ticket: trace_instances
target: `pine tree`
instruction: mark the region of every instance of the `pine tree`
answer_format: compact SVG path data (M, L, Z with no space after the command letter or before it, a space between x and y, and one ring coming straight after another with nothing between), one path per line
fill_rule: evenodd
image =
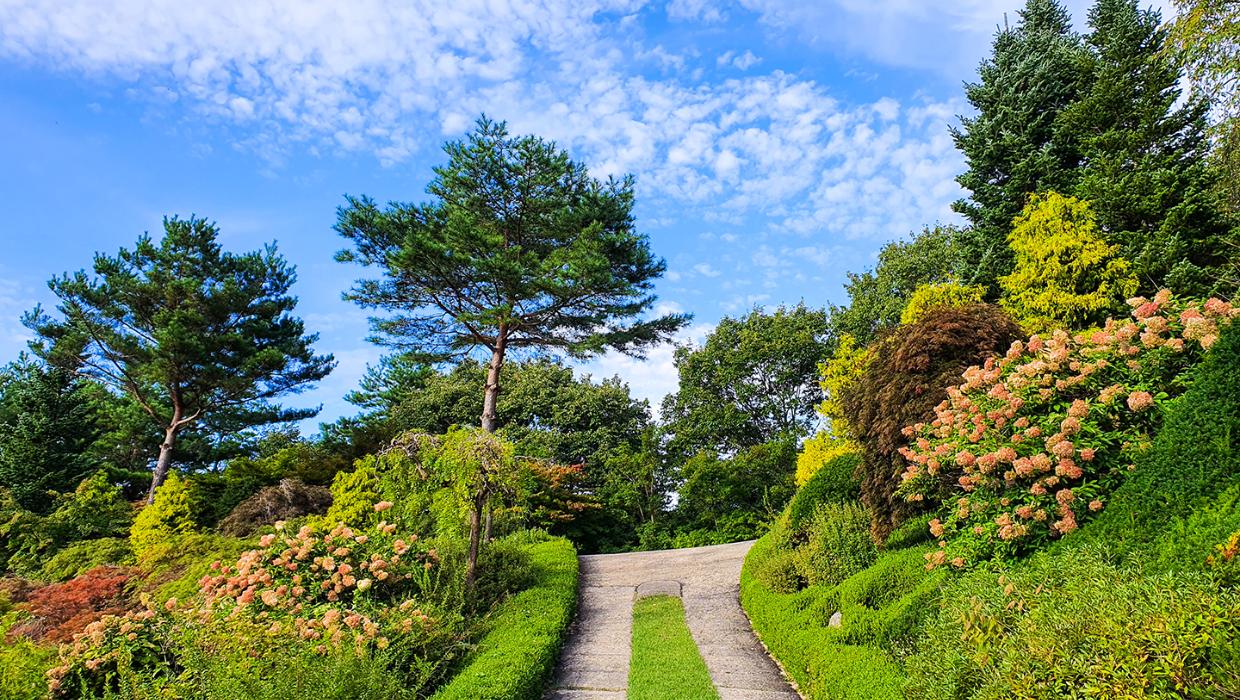
M1092 32L1087 37L1094 59L1094 79L1088 92L1062 115L1061 127L1079 136L1084 163L1074 193L1090 202L1107 241L1120 246L1121 255L1132 263L1143 293L1151 293L1165 286L1183 295L1204 296L1220 291L1215 282L1217 268L1224 263L1230 226L1217 195L1217 172L1208 164L1207 102L1196 98L1180 103L1181 72L1164 50L1167 34L1156 11L1139 9L1138 0L1098 0L1088 15Z
M979 66L979 82L966 84L966 96L979 114L961 119L961 126L952 130L957 147L963 152L969 168L957 181L972 194L954 204L954 209L968 219L972 225L960 235L967 283L982 284L994 291L997 278L1011 270L1012 256L1006 241L1012 222L1033 193L1050 190L1073 191L1081 158L1074 134L1060 130L1057 120L1060 113L1078 99L1089 84L1089 64L1082 38L1072 30L1069 12L1056 0L1028 0L1016 28L1003 27L994 38L993 55Z

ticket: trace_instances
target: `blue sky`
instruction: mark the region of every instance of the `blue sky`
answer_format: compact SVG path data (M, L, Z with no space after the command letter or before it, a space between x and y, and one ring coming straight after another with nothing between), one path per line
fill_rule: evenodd
M418 202L444 140L460 137L480 112L508 121L513 131L553 138L599 175L631 173L638 177L638 225L670 267L657 289L663 306L697 316L681 341L699 340L720 317L760 305L841 303L846 271L866 269L880 246L934 221L955 222L948 204L961 193L952 179L963 167L946 130L965 109L962 92L996 27L1020 0L958 0L945 7L919 0L670 0L575 0L423 2L251 0L187 3L180 0L0 0L0 186L5 210L0 222L0 362L15 358L29 338L17 319L25 309L51 301L45 282L53 275L89 266L93 252L130 245L142 231L158 232L162 216L196 214L218 222L225 247L247 251L273 239L298 269L299 312L341 364L331 377L290 404L323 406L322 420L354 412L341 398L383 351L366 343L366 314L339 298L361 270L331 260L343 241L330 229L345 193ZM656 401L676 386L669 347L641 362L609 355L586 366L595 375L620 374L638 395ZM1083 19L1085 0L1073 0L1072 10Z

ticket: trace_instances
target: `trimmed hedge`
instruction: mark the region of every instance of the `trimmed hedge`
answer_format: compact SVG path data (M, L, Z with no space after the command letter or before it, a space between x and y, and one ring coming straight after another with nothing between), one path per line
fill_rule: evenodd
M1105 546L1110 553L1122 557L1146 554L1162 559L1166 553L1157 551L1176 546L1176 538L1168 536L1199 509L1226 507L1226 490L1240 483L1240 324L1234 324L1224 333L1192 375L1190 388L1170 406L1162 429L1158 432L1150 449L1138 458L1126 482L1114 492L1102 513L1075 536L1061 541L1067 547L1091 544ZM1205 562L1208 549L1171 559Z
M904 673L893 653L906 647L934 602L946 573L924 571L924 548L887 552L875 564L834 587L814 586L793 594L776 593L765 586L757 576L773 557L780 557L769 535L756 542L747 557L741 575L741 601L755 631L807 698L838 700L903 698ZM842 626L830 627L829 620L836 611L841 612Z
M860 486L853 476L862 458L857 454L844 454L829 460L811 476L809 480L798 490L788 504L789 524L795 531L812 516L817 505L821 503L837 503L855 500L860 496Z
M578 566L575 550L569 541L559 538L531 546L528 551L535 571L535 583L503 603L489 621L489 630L460 672L432 697L436 700L537 700L541 695L557 660L558 654L575 610Z

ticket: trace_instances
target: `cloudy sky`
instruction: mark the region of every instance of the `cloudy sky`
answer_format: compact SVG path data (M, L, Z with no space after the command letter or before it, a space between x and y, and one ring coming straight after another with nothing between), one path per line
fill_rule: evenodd
M199 215L217 221L226 247L247 251L273 239L299 270L299 311L341 365L320 387L292 402L324 405L323 420L353 412L340 398L382 351L365 343L366 315L339 298L361 270L331 260L343 241L330 229L345 194L418 201L444 141L460 137L480 113L508 121L513 131L553 138L599 175L633 173L638 180L638 224L670 266L658 290L663 307L696 314L684 341L699 339L721 317L760 305L840 303L846 271L869 267L879 246L926 224L956 221L948 205L961 194L953 179L963 166L946 130L966 108L961 91L1006 13L1012 20L1021 0L816 0L532 0L399 1L218 0L210 3L159 0L0 0L0 191L5 209L0 221L0 362L16 357L28 338L18 319L23 310L48 301L47 278L88 266L95 250L114 252L145 231L157 232L163 215ZM596 375L621 374L638 395L656 401L676 384L668 348L642 362L607 356L587 366ZM1085 0L1068 3L1083 21Z

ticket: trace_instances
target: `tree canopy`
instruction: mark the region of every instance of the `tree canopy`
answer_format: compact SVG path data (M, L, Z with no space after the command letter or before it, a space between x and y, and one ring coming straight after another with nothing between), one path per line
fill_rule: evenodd
M391 312L372 319L373 341L416 352L426 361L442 361L481 349L491 354L481 425L491 432L499 425L496 410L501 368L509 351L549 350L581 359L611 349L635 354L670 337L689 317L674 313L647 320L635 320L654 308L653 282L665 271L665 263L651 252L647 238L635 231L633 178L597 180L554 144L533 136L511 137L505 125L483 118L465 140L446 143L447 164L437 167L427 191L431 199L421 204L393 203L382 209L370 197L348 198L348 206L340 208L336 230L354 245L338 254L338 260L379 268L381 278L360 280L346 296L364 307Z
M127 394L164 433L148 497L150 501L169 471L178 434L192 425L208 425L221 434L260 425L297 420L316 415L318 408L286 409L274 403L276 397L301 391L328 374L335 364L331 355L314 355L312 345L318 336L305 334L303 322L292 314L297 299L288 293L297 276L272 245L261 251L240 254L226 253L216 241L218 228L203 219L165 218L164 235L158 243L143 234L133 249L121 249L115 257L96 254L93 277L82 271L50 280L49 287L59 299L57 320L36 307L23 321L38 335L31 348L54 366L70 368Z

